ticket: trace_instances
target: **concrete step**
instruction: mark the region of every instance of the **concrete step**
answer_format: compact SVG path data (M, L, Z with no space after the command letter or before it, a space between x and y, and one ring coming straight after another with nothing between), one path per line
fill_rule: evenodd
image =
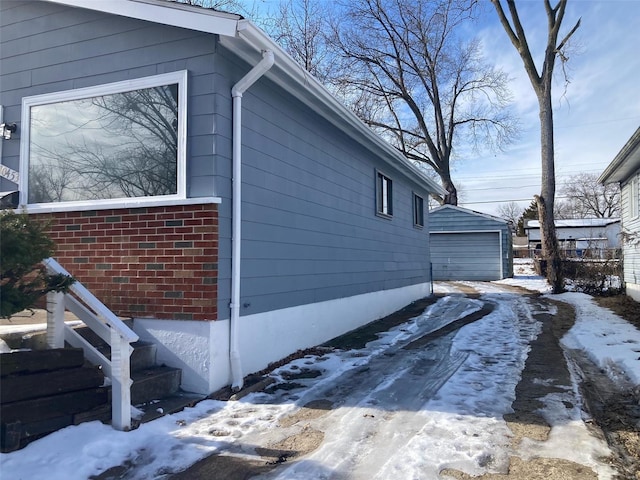
M156 365L156 345L150 342L138 341L131 344L134 350L133 351L130 358L130 371L133 372L147 369ZM110 358L111 354L109 345L102 345L96 348L106 357Z
M150 342L140 341L132 343L133 351L130 358L130 366L131 372L134 372L144 370L156 366L156 352L157 348L156 345Z
M143 421L148 421L168 413L181 410L185 406L200 400L203 396L184 393L179 390L181 379L181 370L164 366L156 366L156 345L150 342L139 341L132 344L133 350L130 361L132 382L131 393L132 405L144 406L145 415ZM10 347L16 349L21 348L25 349L42 350L46 349L46 333L44 324L39 324L40 329L10 335ZM74 327L76 331L99 350L105 357L110 358L110 347L98 336L86 326L82 324ZM104 420L108 418L109 408L101 407L84 415L89 419L93 418ZM126 324L131 327L132 321L125 320Z
M83 325L74 327L75 332L82 336L84 338L92 345L95 347L106 345L106 342L92 330L88 326ZM123 323L132 329L133 321L129 319L123 320Z
M144 414L135 420L140 423L145 423L154 420L163 416L172 414L181 411L187 407L192 407L207 396L179 391L172 395L161 399L141 404L135 406Z
M158 400L172 395L179 391L181 379L181 370L175 368L164 366L158 366L133 372L132 377L133 383L131 387L131 401L132 405L136 405Z

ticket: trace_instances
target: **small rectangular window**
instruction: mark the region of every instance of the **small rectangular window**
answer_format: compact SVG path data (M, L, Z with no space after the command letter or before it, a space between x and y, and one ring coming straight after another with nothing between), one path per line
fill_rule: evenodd
M377 171L376 195L377 213L382 216L391 217L393 214L393 189L392 187L393 183L391 179L385 175Z
M630 184L629 197L630 214L630 218L635 218L639 216L640 193L639 190L639 177L637 176L633 178Z
M420 227L420 228L424 227L424 201L422 197L414 193L413 196L413 222L415 227Z

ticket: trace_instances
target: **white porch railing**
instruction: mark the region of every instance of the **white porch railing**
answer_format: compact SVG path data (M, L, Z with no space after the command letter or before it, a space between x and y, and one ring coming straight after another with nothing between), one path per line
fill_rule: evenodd
M131 426L131 399L130 356L133 349L130 344L138 340L138 336L80 283L75 281L67 294L52 292L47 295L47 342L50 348L63 348L65 341L74 347L84 349L85 357L91 362L101 366L106 377L110 378L112 386L112 426L119 430L129 430ZM72 328L64 324L64 314L67 309L81 320L111 347L111 360L107 358ZM49 273L71 275L56 261L50 257L43 262Z

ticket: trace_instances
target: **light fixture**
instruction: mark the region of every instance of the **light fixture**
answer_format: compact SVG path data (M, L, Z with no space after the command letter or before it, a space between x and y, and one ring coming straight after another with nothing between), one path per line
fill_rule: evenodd
M0 128L3 139L7 140L11 139L12 134L16 132L17 131L17 127L16 123L2 123L1 125L0 123Z

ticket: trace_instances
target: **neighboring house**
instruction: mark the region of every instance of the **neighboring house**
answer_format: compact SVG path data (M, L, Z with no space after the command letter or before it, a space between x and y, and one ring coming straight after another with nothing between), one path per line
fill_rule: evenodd
M569 256L575 256L580 257L587 256L599 258L605 256L611 251L620 247L620 238L621 224L619 218L588 218L584 219L555 219L556 233L560 248ZM524 227L528 240L529 250L536 252L541 250L541 243L540 224L538 220L528 220Z
M432 269L434 280L472 280L483 281L498 280L513 276L512 234L508 222L500 218L451 205L445 205L431 210L429 217L429 228L431 243L431 253Z
M417 299L431 294L430 257L426 202L430 193L444 194L443 190L347 110L257 27L240 16L161 0L50 0L46 1L4 0L0 4L0 111L11 133L2 142L3 176L0 191L19 191L21 209L48 222L57 246L56 259L118 315L134 318L134 329L141 339L157 342L159 361L183 369L183 389L207 394L227 384L242 385L242 378L299 349L309 347L388 314Z
M624 280L627 294L636 300L640 302L640 129L639 127L601 175L599 181L604 184L619 183L621 190L622 218L622 240Z

